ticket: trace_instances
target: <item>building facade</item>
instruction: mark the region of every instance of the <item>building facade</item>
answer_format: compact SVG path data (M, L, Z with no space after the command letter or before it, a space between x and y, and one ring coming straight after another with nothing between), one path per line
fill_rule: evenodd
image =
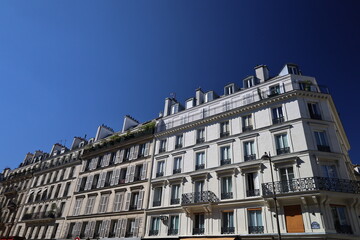
M242 80L242 89L233 82L225 86L223 94L197 89L194 97L187 99L184 105L173 98L166 98L162 116L149 122L141 124L129 116L125 117L122 129L119 133L104 125L99 127L95 137L89 140L76 138L70 150L63 146L55 144L49 155L39 151L27 156L21 166L14 170L6 169L0 179L0 201L1 207L0 236L22 236L30 239L153 239L275 239L280 234L283 239L303 238L312 239L360 239L360 175L350 160L348 153L350 146L331 96L326 88L319 85L314 77L304 76L296 64L286 64L277 76L271 78L265 65L255 67L255 74Z

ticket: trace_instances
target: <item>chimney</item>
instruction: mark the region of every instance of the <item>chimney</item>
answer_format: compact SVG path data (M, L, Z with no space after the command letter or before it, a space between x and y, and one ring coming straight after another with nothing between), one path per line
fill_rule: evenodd
M259 65L254 68L255 70L255 74L257 78L258 78L260 83L262 83L269 79L269 71L266 65Z
M103 124L100 126L99 126L96 134L95 141L97 141L106 137L113 134L114 132L115 131L111 128Z
M197 106L203 103L204 101L204 94L201 88L197 88L199 89L196 89L196 106Z

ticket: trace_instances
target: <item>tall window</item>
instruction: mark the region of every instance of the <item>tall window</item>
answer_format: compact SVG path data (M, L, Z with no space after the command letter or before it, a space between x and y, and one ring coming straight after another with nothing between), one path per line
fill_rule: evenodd
M229 136L230 132L229 125L229 121L225 121L225 122L220 123L220 137L224 137Z
M156 187L154 190L154 196L153 203L153 207L160 206L161 206L162 192L162 187Z
M273 124L276 124L284 122L284 117L282 109L282 107L277 107L272 109L273 120Z
M244 142L244 160L247 161L254 160L256 159L255 146L254 141L247 141L249 142Z
M180 186L179 184L175 184L171 186L171 205L175 204L179 204L180 202Z
M195 181L195 193L200 196L201 194L204 190L204 181Z
M99 207L98 211L99 213L103 213L107 211L108 204L109 198L109 194L105 194L101 195Z
M182 157L175 157L174 160L173 170L173 174L180 173L181 171L181 163Z
M164 140L160 140L159 153L167 151L166 150L166 139L162 139Z
M205 142L205 129L203 128L199 129L198 129L196 133L196 143L201 143Z
M269 93L268 97L276 96L276 95L280 94L280 88L279 83L278 85L270 86L269 89Z
M320 120L322 119L318 105L318 103L307 103L310 116L312 119L316 119Z
M160 224L160 217L153 217L151 220L151 227L149 231L149 236L155 236L159 234Z
M243 116L242 119L242 130L243 132L252 130L253 129L252 116L250 113L249 115Z
M84 198L77 198L75 202L75 208L74 206L73 216L78 216L80 213L82 203L83 199Z
M156 177L159 177L164 176L164 169L165 161L158 161L157 164L157 168Z
M179 232L179 216L177 215L173 216L170 216L169 222L169 226L168 235L177 235Z
M196 157L195 170L204 169L205 167L205 152L197 152L196 155Z
M249 230L249 234L261 234L264 232L264 228L262 222L262 217L261 210L260 208L258 209L248 209L248 214Z
M246 193L247 197L258 196L260 195L259 186L258 174L255 172L251 173L247 173L246 176L247 185L247 189Z
M234 93L234 89L232 85L230 86L225 87L225 95L229 95Z
M290 152L289 144L288 143L287 134L280 134L275 136L277 152L277 155L285 154Z
M227 212L223 212L222 217L222 224L221 233L224 234L231 234L235 233L234 220L234 216L233 211L229 211Z
M244 88L249 88L253 86L253 79L251 78L249 79L247 79L243 81L244 85Z
M220 164L222 165L231 164L231 157L230 146L225 146L220 148Z
M232 185L232 178L230 175L229 177L225 177L221 178L221 199L231 199L233 198Z
M347 218L346 212L346 208L345 206L335 205L331 205L331 209L335 228L338 233L352 234L353 232L350 224Z
M91 214L93 213L93 209L95 202L96 197L94 196L90 197L89 197L87 201L87 203L85 207L85 214Z
M321 166L322 172L324 177L331 178L338 178L337 172L336 170L336 166L334 165L323 165Z
M122 207L123 200L124 196L124 193L122 192L116 192L114 200L114 204L113 209L114 212L118 212L121 211Z
M194 222L193 235L195 235L204 234L205 226L205 221L204 214L202 213L198 213L200 214L194 214Z
M177 135L176 138L175 145L175 149L182 148L183 146L183 135L181 134L182 135Z
M328 143L327 140L325 131L316 131L314 132L317 145L317 149L320 151L330 152L330 148Z
M294 186L293 179L295 178L293 170L293 167L289 167L285 168L280 168L281 187L282 192L287 192L292 191L294 190Z
M139 192L134 192L133 194L132 192L131 199L130 210L134 210L138 208L139 194Z

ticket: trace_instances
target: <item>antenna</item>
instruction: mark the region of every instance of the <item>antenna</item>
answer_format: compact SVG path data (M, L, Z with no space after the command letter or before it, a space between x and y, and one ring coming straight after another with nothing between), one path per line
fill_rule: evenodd
M175 99L176 99L176 94L177 93L173 92L169 94L171 95L170 96Z

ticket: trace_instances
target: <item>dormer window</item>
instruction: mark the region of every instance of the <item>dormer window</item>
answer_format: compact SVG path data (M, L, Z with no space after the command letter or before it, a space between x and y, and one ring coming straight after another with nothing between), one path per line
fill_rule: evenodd
M254 86L253 79L254 78L248 78L250 79L245 79L243 83L244 88L249 88L253 86Z
M177 102L175 105L174 103L171 107L171 114L175 114L175 113L179 112L179 105Z
M232 85L225 87L225 95L229 95L234 93L234 86Z
M289 74L300 75L300 73L297 66L288 66L288 70Z

